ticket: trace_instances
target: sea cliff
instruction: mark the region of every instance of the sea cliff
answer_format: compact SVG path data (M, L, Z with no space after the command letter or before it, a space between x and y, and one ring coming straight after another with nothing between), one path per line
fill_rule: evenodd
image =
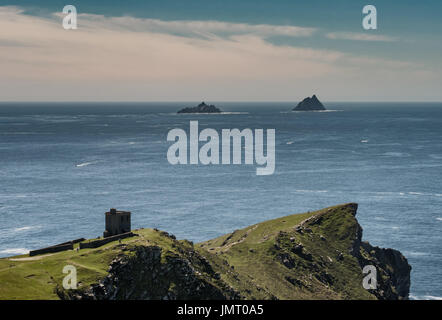
M132 230L136 236L107 244L102 247L62 252L30 258L24 256L0 259L0 299L160 299L164 300L185 299L381 299L407 299L410 285L410 267L406 259L399 251L374 247L362 240L362 229L356 219L357 204L350 203L308 213L292 215L259 223L205 242L196 244L186 240L178 240L171 234L155 229ZM68 263L77 267L79 284L77 289L64 289L62 285L63 274L59 268ZM366 264L374 266L377 271L377 289L363 289L363 268Z

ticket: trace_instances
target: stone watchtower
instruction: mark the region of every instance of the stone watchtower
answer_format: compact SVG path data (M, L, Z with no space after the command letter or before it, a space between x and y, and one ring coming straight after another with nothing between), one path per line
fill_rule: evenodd
M131 212L127 211L118 211L112 208L110 211L105 213L105 230L103 234L104 237L108 237L124 233L131 231Z

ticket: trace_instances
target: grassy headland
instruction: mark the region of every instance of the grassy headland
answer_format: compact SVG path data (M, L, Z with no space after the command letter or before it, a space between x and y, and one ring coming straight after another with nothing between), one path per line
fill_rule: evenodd
M355 217L357 204L345 204L313 212L292 215L259 223L217 238L198 244L185 240L178 240L166 232L153 229L141 229L133 231L136 236L109 243L98 248L76 250L78 243L73 250L31 257L24 255L0 259L0 299L251 299L403 299L408 297L410 268L405 258L396 250L375 248L361 241L362 231ZM375 265L378 272L378 290L365 290L362 285L363 276L362 267L367 264ZM73 265L77 268L78 289L64 290L61 283L66 275L61 271L65 265Z

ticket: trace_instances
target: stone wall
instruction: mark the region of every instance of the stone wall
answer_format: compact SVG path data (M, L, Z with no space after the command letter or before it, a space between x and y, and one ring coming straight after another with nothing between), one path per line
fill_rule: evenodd
M113 241L126 238L129 237L135 236L135 234L131 232L127 232L127 233L120 234L118 235L112 236L102 239L89 242L84 242L80 243L80 249L89 248L96 248Z
M30 256L40 255L38 254L52 253L69 250L73 250L73 244L71 243L67 243L69 244L65 244L54 246L49 247L31 251L29 253Z
M80 238L78 239L77 239L62 243L52 246L40 249L30 251L28 256L33 256L41 254L50 253L61 252L59 251L73 250L73 246L74 244L85 240L85 238Z

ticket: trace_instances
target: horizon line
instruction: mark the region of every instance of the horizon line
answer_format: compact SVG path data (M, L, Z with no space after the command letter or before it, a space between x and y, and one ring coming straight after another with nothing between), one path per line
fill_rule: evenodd
M42 100L34 101L28 101L10 100L0 101L0 104L13 103L27 103L31 104L36 103L46 103L50 104L59 103L79 103L77 104L86 103L138 103L187 103L203 102L218 103L296 103L303 100L299 100L148 100L150 101L142 100L119 100L115 101L95 100L91 100L77 101L73 100L57 101L59 100L49 101ZM408 100L406 101L400 100L342 100L322 100L322 102L327 103L442 103L442 100L439 101L435 100Z

